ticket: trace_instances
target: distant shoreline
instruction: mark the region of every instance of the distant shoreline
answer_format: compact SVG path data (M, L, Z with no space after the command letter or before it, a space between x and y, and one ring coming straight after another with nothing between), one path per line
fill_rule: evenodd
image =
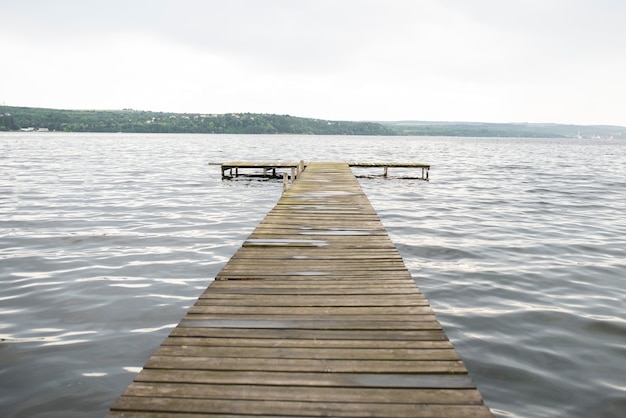
M335 135L394 136L502 137L547 138L626 139L626 127L607 125L579 125L531 123L434 122L424 121L392 121L388 122L372 121L336 121L271 114L242 113L212 114L157 112L127 109L121 110L70 110L24 107L0 106L0 131L52 132L133 133L190 133L213 134L260 134Z

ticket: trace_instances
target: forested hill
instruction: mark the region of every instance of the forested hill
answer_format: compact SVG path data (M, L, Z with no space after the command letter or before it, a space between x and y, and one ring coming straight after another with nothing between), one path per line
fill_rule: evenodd
M284 115L241 113L219 114L173 113L131 110L65 110L37 108L0 106L0 130L17 130L24 129L75 132L118 132L141 133L218 133L241 134L301 134L324 135L397 135L396 131L390 127L386 127L378 123L366 122L333 121L296 117Z
M206 133L249 134L358 135L387 135L486 137L525 137L548 138L554 137L573 138L605 138L626 139L626 127L603 125L589 126L542 123L429 122L425 121L370 122L334 121L297 117L286 115L242 113L216 114L174 113L130 110L65 110L37 108L0 106L0 131L15 130L40 130L71 132L118 132L141 133Z
M418 121L399 121L395 122L380 122L386 126L392 128L400 135L429 136L454 136L477 137L510 137L543 138L585 138L594 139L603 138L626 139L626 127L610 125L582 125L547 123L493 123L471 122L440 122Z

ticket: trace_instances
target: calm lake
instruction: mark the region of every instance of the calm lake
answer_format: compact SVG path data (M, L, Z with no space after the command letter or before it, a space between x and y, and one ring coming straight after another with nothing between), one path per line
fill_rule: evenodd
M431 163L430 182L397 178L414 172L390 169L390 178L365 178L360 181L421 290L428 298L446 332L455 345L487 403L497 417L624 417L626 404L626 141L612 140L394 137L0 133L0 415L7 417L103 417L142 366L281 195L282 181L222 181L219 167L207 163L234 160L407 161Z

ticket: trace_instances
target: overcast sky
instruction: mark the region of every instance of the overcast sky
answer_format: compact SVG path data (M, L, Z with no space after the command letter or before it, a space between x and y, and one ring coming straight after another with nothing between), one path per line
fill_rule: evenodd
M0 104L71 109L124 109L201 113L251 112L283 114L337 120L403 120L566 123L626 125L626 1L620 0L108 0L0 0Z

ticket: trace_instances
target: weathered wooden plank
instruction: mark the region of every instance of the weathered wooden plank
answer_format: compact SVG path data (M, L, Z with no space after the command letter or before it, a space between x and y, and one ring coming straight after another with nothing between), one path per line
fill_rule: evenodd
M315 279L326 277L327 279L342 278L351 278L360 279L382 277L381 280L386 280L383 278L394 279L398 279L409 278L405 271L394 269L382 269L378 271L358 270L331 270L328 266L294 267L284 267L275 272L262 272L252 266L243 266L238 268L227 268L225 272L219 274L216 278L220 278L242 276L264 278L272 278L279 279L285 276L298 276L302 277L315 276Z
M207 314L195 311L190 312L185 318L190 320L227 321L258 321L275 323L279 321L283 323L298 324L304 323L308 324L312 321L319 321L320 325L329 326L328 322L333 322L339 324L348 324L349 322L356 327L361 328L364 322L370 323L385 322L381 326L386 328L394 322L398 328L398 323L406 323L402 328L410 327L413 322L421 322L416 326L423 327L422 322L436 322L435 315L414 315L411 319L407 320L405 315L390 315L386 314L370 315L366 314L360 315L353 315L307 314L300 312L299 308L295 308L293 313L288 315L280 314L234 314L229 312L219 313L211 313Z
M245 306L262 306L325 307L348 307L413 306L428 306L428 301L421 295L414 294L409 298L402 295L393 294L387 295L383 298L377 295L350 295L349 299L345 297L333 295L293 295L283 298L278 298L271 295L266 295L224 294L226 293L214 294L211 292L205 292L198 298L198 304Z
M381 239L377 242L370 240L365 241L361 240L349 239L349 237L344 237L314 236L308 237L301 236L295 237L292 235L274 235L270 237L266 235L259 235L252 233L243 244L244 248L260 247L281 248L302 247L306 248L311 247L326 247L340 245L346 249L376 249L388 244L387 240Z
M351 167L376 167L380 168L384 167L405 168L430 168L430 164L415 162L359 162L354 161L346 163Z
M232 385L257 385L280 386L330 387L395 388L424 389L476 389L468 374L430 374L426 373L416 374L399 373L401 374L381 373L370 374L366 373L340 373L318 372L314 373L298 372L241 371L193 370L143 369L136 378L136 382L190 383Z
M215 281L200 296L207 298L242 298L244 294L256 295L260 298L269 297L273 294L292 294L299 295L303 298L314 298L325 295L340 297L344 295L349 295L361 298L374 298L378 295L394 297L398 299L424 299L424 295L420 291L409 279L398 277L380 280L374 284L375 278L354 276L335 276L314 274L265 276L257 275L241 275L233 274L226 277L245 277L249 280ZM310 282L315 282L315 285L307 286ZM359 288L359 283L365 283L363 287Z
M385 232L373 229L364 230L333 230L332 228L314 229L283 228L266 226L266 227L260 229L256 229L252 235L253 237L256 236L265 235L274 237L289 236L291 237L296 236L308 237L309 236L328 237L339 238L346 241L356 239L353 237L364 237L362 236L375 237L382 241L387 242L388 238Z
M296 212L283 207L280 211L270 212L263 221L264 222L256 227L257 232L267 229L285 229L294 230L299 232L309 230L325 230L332 231L338 228L344 229L355 228L366 230L374 230L382 233L386 233L383 225L374 214L363 216L356 215L346 218L337 215L333 216L326 215L319 211L321 215L317 217L309 211L305 214L300 215Z
M267 249L252 246L252 245L235 253L231 259L232 263L241 261L246 262L257 260L260 262L267 260L274 260L284 262L292 260L327 261L334 263L342 261L353 264L361 261L373 264L377 262L396 263L404 263L397 252L388 252L378 249L363 249L357 251L351 250L340 250L324 252L322 247L318 247L316 252L312 247L294 248L290 248L286 246Z
M306 209L299 205L294 210L291 206L286 206L267 215L268 225L281 224L305 227L315 225L321 225L328 224L329 227L339 227L343 228L358 227L365 227L365 225L374 224L378 227L380 225L377 221L377 215L374 213L364 215L353 209L347 209L335 208L333 212L324 211L319 208L320 203L315 205L311 205Z
M266 262L262 261L256 262L248 262L232 263L225 266L223 270L228 270L235 271L242 270L246 271L253 268L257 271L264 268L274 267L276 272L295 271L324 271L330 273L344 274L346 272L355 274L358 273L373 273L386 274L383 272L405 271L406 267L396 262L386 262L382 261L377 263L371 262L366 262L360 263L356 262L350 263L343 263L339 265L330 262L322 263L316 260L312 261L308 260L295 260L283 260L280 264L272 261Z
M381 269L377 271L356 269L350 270L333 270L328 266L316 266L307 267L303 266L285 266L279 269L275 272L269 272L256 269L252 266L244 266L233 268L225 268L215 279L222 280L227 277L231 277L244 276L250 278L269 278L280 279L286 276L297 276L304 277L315 276L314 279L324 278L329 279L338 279L342 278L347 279L351 278L358 279L363 279L380 277L380 280L391 279L407 279L411 276L408 276L406 270L392 269Z
M373 284L363 288L358 287L360 281L356 280L329 281L325 280L316 281L317 286L313 287L307 287L307 281L283 280L254 280L250 281L238 280L231 281L216 281L215 284L228 283L228 286L214 286L210 291L215 294L226 293L253 294L261 295L266 294L273 294L277 295L286 294L313 295L388 295L392 294L403 295L422 295L420 291L414 286L410 286L411 283L400 281L383 281L375 285ZM239 287L234 285L239 283ZM322 286L327 283L326 287Z
M374 274L354 273L347 272L341 275L331 275L327 273L321 272L321 274L313 274L316 272L306 271L299 272L286 272L280 275L266 275L255 273L242 273L218 274L215 279L216 281L225 280L258 281L277 281L284 282L285 280L300 281L310 281L313 279L316 281L324 281L338 283L352 283L364 280L371 280L377 278L382 281L389 281L393 282L398 280L411 278L410 273L397 271L391 272L384 272L384 276Z
M250 271L257 272L264 267L274 267L274 270L268 273L275 275L286 272L303 271L314 271L325 272L329 274L339 275L347 273L356 274L360 273L363 274L369 273L378 274L383 274L396 271L404 272L406 269L403 265L379 263L381 264L370 264L356 265L344 264L335 266L329 263L325 265L322 263L316 262L291 260L280 264L272 263L242 263L226 265L223 269L224 273L242 271Z
M155 355L162 356L177 356L212 358L223 357L248 358L260 359L264 358L271 359L302 359L337 360L341 359L352 360L403 360L407 361L424 360L460 360L454 349L410 349L402 348L386 349L378 348L374 349L364 348L317 348L289 347L285 348L275 347L230 347L186 345L175 346L169 345L163 345L155 351Z
M272 280L277 281L293 280L295 282L305 280L315 280L337 282L343 281L345 282L376 279L378 277L381 282L410 279L409 273L398 270L383 270L378 273L364 270L358 271L336 271L324 270L320 268L316 269L298 269L296 268L275 273L259 271L255 271L251 268L232 270L221 273L216 276L216 281L231 279L246 279L253 283L255 281L268 281Z
M376 277L360 276L350 276L346 275L342 276L316 275L314 278L306 275L294 275L286 274L278 276L272 276L230 274L222 276L216 276L215 283L226 281L235 282L246 284L270 284L275 283L280 286L290 282L297 286L314 281L318 288L322 285L327 284L336 288L353 288L358 287L358 283L376 280ZM381 279L381 290L387 284L392 286L400 282L406 282L407 278L398 275L387 278Z
M481 405L442 405L401 403L403 404L375 403L314 402L282 401L272 401L240 399L236 401L219 399L202 399L154 397L121 397L113 408L120 410L126 409L132 411L138 409L156 412L173 412L204 413L209 410L222 414L260 416L324 416L347 417L409 417L413 418L426 417L433 418L437 417L478 418L492 416L487 408Z
M284 348L288 347L309 348L333 348L356 349L370 348L373 349L452 349L453 347L449 341L434 338L426 340L397 341L391 340L347 340L322 339L254 338L221 338L212 336L194 337L185 337L169 336L161 345L192 346L201 346L234 347L238 346L247 347L263 347Z
M385 267L375 270L371 268L367 270L367 266L350 268L350 266L345 266L334 270L330 262L316 265L307 265L303 263L298 265L291 265L288 263L279 267L273 272L264 267L262 262L256 266L253 264L246 264L239 266L225 266L219 277L224 276L231 276L239 274L244 274L253 277L270 277L279 278L283 276L328 276L327 279L340 278L351 278L349 277L368 279L374 279L378 277L380 281L393 279L398 280L410 280L411 278L406 269L403 270L395 267ZM323 277L316 277L316 279L323 279Z
M309 319L295 320L296 319L284 320L279 318L273 319L249 320L243 319L239 320L235 318L227 319L210 319L197 315L188 315L181 321L180 325L186 327L223 328L281 329L322 330L366 330L370 329L387 330L436 330L441 328L437 321L391 321L343 320L325 321L318 318L313 320Z
M229 399L236 400L241 399L243 392L247 399L275 401L324 402L385 403L440 404L442 398L446 398L449 404L470 404L478 405L482 403L479 393L475 390L467 389L425 389L418 391L412 389L398 388L364 388L342 387L317 387L287 386L277 390L276 386L266 385L224 385L189 383L166 383L159 385L152 384L148 382L134 382L125 393L125 396L151 397L156 396L180 398L217 399Z
M363 315L376 315L379 317L385 316L389 318L408 318L419 315L434 315L433 310L428 306L420 306L398 307L398 306L386 307L300 307L295 310L291 307L280 307L272 306L268 307L248 306L225 306L203 305L195 305L189 311L190 314L202 314L207 315L212 314L221 315L225 314L238 315L279 315L284 318L283 315L303 315L312 317L326 315L330 316L351 315L363 319Z
M339 259L335 258L322 259L316 258L305 258L303 257L297 258L285 251L277 251L273 258L262 258L244 257L246 254L240 254L232 258L229 265L238 265L247 266L251 265L262 266L269 264L275 267L278 265L287 265L292 266L303 265L307 267L319 267L322 261L326 261L335 268L346 270L361 267L361 270L384 268L405 269L404 263L400 259L388 257L382 257L375 259L360 259L358 258L352 259L347 255L338 263Z
M322 261L331 260L345 260L348 262L357 262L360 260L374 262L378 260L387 261L402 261L400 256L395 250L389 250L375 249L368 252L365 249L358 252L350 252L337 249L334 251L325 251L321 249L314 251L310 249L302 250L295 248L288 252L279 253L277 252L269 252L263 249L248 248L244 251L237 251L230 260L244 260L248 259L257 260L271 260L282 261L297 258Z
M300 162L292 161L250 161L236 160L223 163L219 163L222 167L231 168L229 167L252 168L274 167L281 168L288 168L297 166Z
M338 330L316 329L310 330L277 328L269 329L242 328L208 327L203 324L191 321L184 321L171 331L170 336L191 337L205 337L228 338L234 339L241 338L276 339L299 339L322 340L351 340L355 341L374 340L386 342L403 341L448 341L445 333L439 328L434 330L430 329L422 330L417 329L405 330Z
M269 371L298 372L314 372L321 371L329 373L454 373L468 373L461 361L451 360L365 360L343 359L296 359L274 358L270 360L262 358L210 357L166 356L153 355L146 364L144 368L165 369L210 370Z
M409 281L402 279L380 281L374 284L372 280L343 280L339 281L329 280L315 280L315 285L308 286L306 281L286 279L287 280L263 280L251 280L215 281L211 286L211 292L216 294L223 293L242 293L261 294L266 291L270 294L274 291L279 293L284 292L292 292L302 294L376 294L393 293L402 294L405 289L407 294L414 294L421 295L420 291ZM362 290L359 289L359 283L365 282L367 287ZM253 293L256 289L261 293Z

